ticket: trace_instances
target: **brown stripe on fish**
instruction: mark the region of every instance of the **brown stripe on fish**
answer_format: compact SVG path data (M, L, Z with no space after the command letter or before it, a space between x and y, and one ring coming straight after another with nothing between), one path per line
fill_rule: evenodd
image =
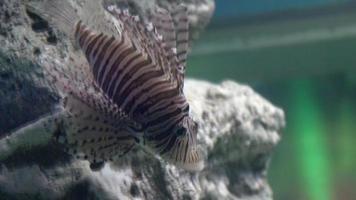
M118 92L124 96L127 96L127 100L131 98L127 95L131 95L140 89L146 81L150 78L155 78L156 76L155 75L157 72L151 59L143 59L141 62L136 64L132 69L128 75L126 75L130 77L120 89ZM153 74L148 74L150 73L155 73ZM147 77L147 79L144 78Z
M79 35L82 29L82 21L80 20L76 23L75 27L74 36L74 38L76 45L80 46L79 39L80 35Z
M136 65L132 66L133 67L129 69L131 70L126 70L127 74L126 72L122 77L122 78L127 81L120 81L120 85L118 87L120 88L119 93L119 94L123 94L122 93L130 83L133 83L133 81L129 81L140 69L141 67L141 71L140 75L142 76L138 76L135 80L137 85L142 85L146 83L148 82L146 81L158 79L164 76L164 72L160 69L155 66L151 59L145 60L147 59L142 59L144 60L140 63ZM147 74L150 73L150 75Z
M177 107L182 110L184 110L184 104L182 105L175 104L175 102L173 101L166 101L166 102L159 104L159 107L153 110L149 111L147 111L146 115L151 117L149 118L153 119L156 118L166 112L171 111L177 108Z
M176 37L175 26L171 15L170 12L164 9L157 7L155 11L155 13L153 17L153 23L158 33L158 34L162 35L164 49L166 54L167 54L168 61L173 65L175 65L176 64L174 56L168 55L171 54L175 55L172 53L174 48L176 48Z
M86 47L83 46L87 43L86 41L92 38L90 36L91 32L87 29L84 29L82 33L80 35L78 39L78 42L81 47L82 47L83 51Z
M122 61L119 65L118 68L123 70L120 70L120 73L117 73L113 80L115 80L115 84L112 85L114 86L113 93L113 100L120 106L122 106L122 101L120 101L121 97L119 92L118 94L118 90L126 80L127 79L123 79L125 74L132 69L131 68L131 63L135 61L136 59L140 58L141 55L138 51L134 52L130 55L129 55L125 58Z
M158 117L164 113L167 113L172 111L176 109L179 109L182 114L186 114L184 112L185 108L188 104L186 102L182 102L180 105L179 103L174 101L176 99L172 99L172 101L167 101L165 102L170 102L171 104L164 107L160 107L160 108L150 112L149 114L147 111L147 116L149 116L150 120L154 119Z
M139 95L143 98L138 97L137 99L136 97L137 104L136 110L141 110L141 112L143 112L147 110L152 106L162 103L162 101L168 100L170 98L174 98L178 96L179 95L177 91L167 86L164 81L160 83L162 84L157 84L150 88L149 89L146 95L143 94Z
M156 141L154 143L154 147L158 153L162 155L167 152L173 147L177 140L177 135L173 134L169 134L171 135L168 135L164 138L162 140Z
M96 62L101 62L103 58L99 55L103 55L101 54L106 53L106 48L104 49L105 45L106 47L106 42L110 41L114 37L110 37L104 34L98 43L94 48L92 55L91 55L93 60L92 64L94 67ZM108 44L109 45L110 45L112 41Z
M152 138L158 140L161 139L166 134L173 134L172 130L177 127L177 125L181 123L187 115L185 114L179 114L175 116L170 118L169 120L162 121L161 123L154 125L149 126L149 127L147 130L148 134L154 137Z
M103 34L95 34L91 33L91 34L87 36L87 39L83 41L83 45L85 45L86 46L82 46L82 50L83 49L86 56L90 64L92 64L92 59L91 55L93 51L95 45L97 45L98 41L102 38Z
M143 94L142 87L148 85L148 80L151 79L151 80L161 75L159 72L152 70L152 64L150 60L145 60L140 63L139 62L136 66L132 71L133 74L129 74L124 77L123 83L125 83L126 84L119 88L121 88L119 92L119 95L125 99L121 98L120 99L120 105L128 112L130 112L130 108L125 106L132 101L134 96L139 92L139 93ZM135 97L138 98L140 97Z
M109 81L108 82L107 90L111 97L114 97L114 93L113 95L114 90L113 83L117 83L117 76L124 70L122 65L124 61L131 57L136 55L137 53L137 49L134 44L130 41L125 41L125 42L117 53L113 55L113 62L110 70L107 77L105 77L105 81ZM110 80L108 79L106 78L110 78Z
M107 88L109 81L107 80L107 76L110 75L109 72L114 69L112 69L115 61L116 61L116 55L121 53L124 49L122 46L125 45L125 41L123 37L124 36L121 36L119 42L116 39L114 43L111 47L106 54L106 56L103 61L100 67L99 72L100 74L98 79L100 80L99 83L100 87L105 91L107 90ZM105 84L106 82L106 86Z
M101 32L98 36L99 38L92 47L90 54L86 56L89 56L89 59L88 59L90 63L93 68L95 67L94 64L97 58L97 56L98 52L103 44L103 43L107 36L102 33Z
M177 124L181 123L181 119L182 121L184 117L187 116L187 115L183 113L178 113L180 114L177 114L168 119L161 121L161 123L152 124L155 122L150 123L146 123L147 127L148 125L147 133L148 131L150 135L154 133L159 133L164 132L168 128L174 125L176 126ZM164 111L163 113L165 113Z
M179 119L177 121L173 121L173 120L167 122L171 122L166 124L169 126L165 126L163 129L155 130L157 131L150 130L150 127L148 127L146 134L145 132L145 137L149 142L153 142L162 140L168 136L166 135L172 134L175 129L176 125L176 124L172 122L178 122L183 119L183 117Z
M172 18L174 19L176 31L177 45L177 54L178 60L180 65L183 65L183 71L186 64L187 53L189 45L188 46L189 38L189 34L188 30L189 30L188 10L186 6L181 5L176 8L176 9L174 13L172 13Z
M164 112L160 113L153 117L152 116L148 122L147 121L148 126L154 126L159 124L165 121L165 120L169 120L178 115L181 114L181 109L179 108L174 108L173 106L173 109L167 110Z
M105 36L105 38L101 45L99 51L98 49L99 54L95 57L95 62L93 62L93 73L95 76L97 81L99 82L99 72L101 65L102 61L103 62L105 54L109 53L107 51L107 50L112 44L115 40L114 36L110 37Z
M150 127L151 128L147 131L147 135L151 136L151 140L158 141L162 140L167 137L167 136L172 134L176 134L177 128L181 121L182 120L184 119L185 115L178 114L180 115L177 115L168 120L168 119L154 126Z
M146 101L152 102L153 99L149 95L150 92L147 91L149 91L156 86L164 84L163 82L152 82L152 84L150 85L145 89L141 91L142 90L136 90L138 91L134 93L136 94L130 94L130 101L125 102L126 106L125 106L128 111L130 114L130 116L143 116L145 115L144 110L142 110L140 106L144 103L142 102L148 102ZM146 119L143 121L142 122L146 121Z
M125 58L121 64L120 62L120 67L123 68L122 72L118 74L118 75L115 81L116 81L114 92L117 96L120 96L122 90L124 85L130 78L132 73L133 73L141 67L148 66L144 64L146 63L144 56L143 55L143 54L138 51L133 54ZM118 104L121 105L121 103Z
M189 112L183 111L187 109L185 108L190 106L186 103L185 104L179 105L174 105L163 107L162 107L159 109L155 110L154 114L150 114L151 117L152 115L151 119L153 119L157 118L161 116L165 113L172 111L173 109L177 109L181 112L175 116L172 116L171 119L175 119L180 116L186 116L190 115L187 113ZM152 129L153 128L156 126L152 125Z
M145 111L142 107L143 102L149 103L153 103L151 102L152 100L150 95L150 91L154 90L156 88L166 84L166 82L167 81L158 79L159 80L150 80L148 81L134 92L133 94L130 94L131 100L127 106L127 107L130 112L130 114L139 115L145 115ZM148 77L150 73L149 73L144 75ZM154 73L155 72L150 72L152 73Z
M109 65L107 67L111 68L110 69L106 76L103 77L103 89L107 92L108 96L114 100L114 95L113 93L114 87L112 87L112 84L116 81L116 77L118 73L120 73L123 69L119 69L119 65L126 56L134 53L136 50L134 46L132 46L132 43L125 40L123 40L124 42L123 44L113 56L110 60L111 60Z
M169 142L166 142L166 146L160 151L160 154L163 155L170 151L174 146L174 145L177 141L178 138L176 138L178 137L174 134L170 137ZM163 147L164 142L162 145ZM187 148L186 151L188 150Z
M98 74L97 77L97 81L99 86L101 87L103 86L103 82L109 70L110 70L109 63L113 56L116 50L120 47L120 43L118 43L115 39L114 41L110 43L110 44L105 51L106 52L102 51L103 53L103 57L101 61L97 63L97 71L93 72ZM122 43L122 40L121 41Z

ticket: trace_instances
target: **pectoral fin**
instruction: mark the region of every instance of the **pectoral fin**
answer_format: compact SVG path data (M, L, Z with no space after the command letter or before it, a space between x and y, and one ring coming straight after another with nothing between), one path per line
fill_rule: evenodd
M66 99L65 108L68 115L66 119L66 143L68 147L68 152L77 157L86 159L93 164L111 160L115 157L124 155L133 148L136 143L137 139L129 130L130 130L127 126L127 122L123 121L121 122L109 117L90 107L75 96L69 95Z

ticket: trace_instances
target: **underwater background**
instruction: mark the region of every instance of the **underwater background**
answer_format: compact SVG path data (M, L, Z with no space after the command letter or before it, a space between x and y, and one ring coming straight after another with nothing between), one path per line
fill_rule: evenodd
M212 21L207 30L195 44L188 62L188 76L218 82L224 79L229 79L250 85L257 91L276 105L282 107L286 112L287 126L282 135L282 139L275 151L268 175L274 194L275 199L280 200L288 199L299 200L351 200L356 198L356 147L355 143L356 115L356 1L350 0L225 0L216 2L216 11Z

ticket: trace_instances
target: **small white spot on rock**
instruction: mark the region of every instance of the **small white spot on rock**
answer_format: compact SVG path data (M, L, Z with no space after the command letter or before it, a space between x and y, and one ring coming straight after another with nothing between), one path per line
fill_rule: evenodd
M152 31L153 29L153 25L150 21L150 23L147 23L146 27L148 31Z

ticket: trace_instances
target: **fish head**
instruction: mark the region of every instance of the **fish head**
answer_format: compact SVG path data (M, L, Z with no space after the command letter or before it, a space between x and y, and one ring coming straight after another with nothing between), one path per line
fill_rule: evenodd
M164 156L167 160L175 165L188 171L200 171L204 168L204 164L202 151L197 144L198 123L188 116L183 119L181 123L179 123L175 129L175 136L176 140L173 146L169 152Z

